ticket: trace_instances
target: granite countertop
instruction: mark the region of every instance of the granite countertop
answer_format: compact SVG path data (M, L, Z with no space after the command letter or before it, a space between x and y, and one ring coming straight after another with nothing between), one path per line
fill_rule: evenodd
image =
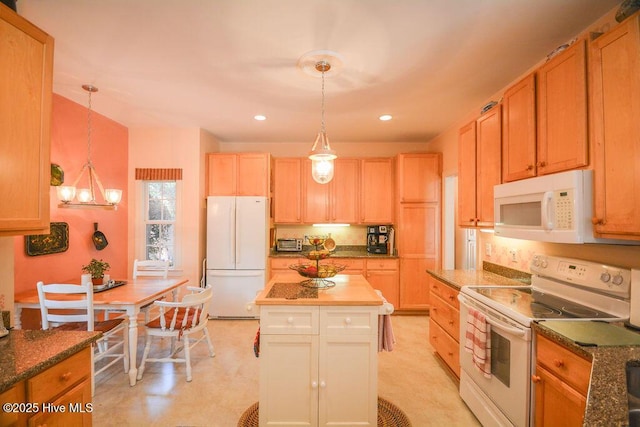
M459 290L464 286L476 286L480 285L501 286L529 286L531 283L531 275L527 273L484 261L482 270L448 270L438 269L426 270L430 275L442 281Z
M316 306L383 306L383 300L375 291L364 277L360 275L338 275L326 280L334 282L335 286L323 289L309 288L300 285L300 276L293 272L276 274L254 300L256 305L293 305Z
M631 361L640 361L640 346L631 345L607 346L579 345L571 339L549 327L545 326L545 322L534 322L533 329L537 332L565 346L576 353L592 360L592 369L584 421L583 425L592 427L628 426L628 406L626 382L626 362ZM623 324L610 324L617 327L624 328Z
M366 246L352 245L353 246L345 245L340 245L331 253L330 258L376 258L374 259L382 258L398 258L398 254L371 254L366 251ZM305 245L302 252L279 252L272 249L269 254L269 257L276 258L304 258L304 253L314 249L312 246Z
M38 374L90 345L103 335L99 332L68 331L18 330L11 330L7 336L0 338L0 393L10 388L17 383Z

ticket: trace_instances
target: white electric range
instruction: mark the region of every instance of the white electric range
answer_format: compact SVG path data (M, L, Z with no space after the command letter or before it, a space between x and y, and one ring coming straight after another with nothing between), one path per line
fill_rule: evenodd
M484 426L533 426L533 387L530 378L533 369L535 349L532 342L531 323L537 320L576 320L625 321L629 318L631 270L588 261L540 255L535 255L530 266L532 274L531 286L474 286L462 287L459 297L460 303L460 360L461 366L460 395ZM491 354L491 373L487 376L474 367L471 354L463 349L470 309L484 314L490 332Z

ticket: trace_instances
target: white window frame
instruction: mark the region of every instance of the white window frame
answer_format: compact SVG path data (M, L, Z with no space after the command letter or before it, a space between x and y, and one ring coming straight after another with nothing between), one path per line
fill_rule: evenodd
M135 225L136 231L136 258L141 260L146 259L147 242L146 241L146 227L149 222L146 218L148 210L148 184L160 182L172 182L176 184L176 205L175 220L171 222L174 224L174 255L173 264L169 270L176 270L181 268L182 262L182 252L183 228L181 223L182 215L182 205L181 201L183 190L181 180L138 180L136 185L137 199L137 204ZM153 224L157 221L151 221Z

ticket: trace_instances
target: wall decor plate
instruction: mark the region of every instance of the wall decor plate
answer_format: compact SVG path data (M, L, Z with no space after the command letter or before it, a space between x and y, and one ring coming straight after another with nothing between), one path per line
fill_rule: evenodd
M52 222L50 225L50 234L30 235L25 236L25 246L26 254L30 256L36 256L63 252L68 250L69 238L69 230L68 223L64 222Z

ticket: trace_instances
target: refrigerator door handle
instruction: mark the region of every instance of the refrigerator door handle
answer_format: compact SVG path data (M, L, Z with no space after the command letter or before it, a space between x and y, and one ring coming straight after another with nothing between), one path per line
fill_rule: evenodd
M209 270L207 272L207 276L216 277L253 277L260 276L264 274L264 270L249 271L237 270L214 270L216 271Z
M236 244L236 238L235 234L236 226L236 221L234 213L235 209L234 204L229 204L229 229L231 233L229 241L229 253L233 255L236 251L235 242Z

